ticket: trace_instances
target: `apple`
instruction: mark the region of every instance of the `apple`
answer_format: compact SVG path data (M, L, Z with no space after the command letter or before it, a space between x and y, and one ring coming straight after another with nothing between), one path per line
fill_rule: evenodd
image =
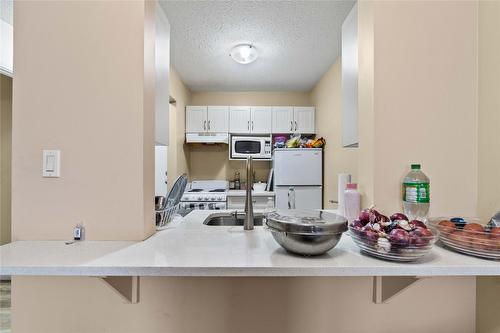
M438 228L443 234L447 235L455 231L456 227L455 223L451 222L453 221L445 220L443 220L438 223Z

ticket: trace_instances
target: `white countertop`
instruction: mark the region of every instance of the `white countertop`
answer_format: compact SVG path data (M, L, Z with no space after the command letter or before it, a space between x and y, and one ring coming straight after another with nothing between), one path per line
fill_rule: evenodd
M257 227L252 231L244 231L242 227L226 227L208 226L201 224L213 211L195 210L184 218L171 223L168 228L141 242L115 241L84 241L65 246L64 241L18 241L0 247L0 275L92 276L411 276L459 276L500 275L500 263L459 254L436 246L428 256L415 263L398 263L381 260L363 255L348 235L344 234L338 245L326 254L318 257L303 257L289 254L276 243L269 232L262 227Z
M275 196L275 192L269 191L254 191L253 189L252 194L252 196ZM246 191L244 190L229 190L227 194L227 196L246 196Z

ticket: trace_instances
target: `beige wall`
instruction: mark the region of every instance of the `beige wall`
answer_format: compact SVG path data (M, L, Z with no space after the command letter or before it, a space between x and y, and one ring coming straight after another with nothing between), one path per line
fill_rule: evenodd
M479 6L479 96L478 139L478 214L484 219L489 219L496 211L500 210L500 136L499 132L500 122L500 1L480 1ZM477 285L477 333L500 333L500 319L498 315L500 307L500 277L492 277L488 278L478 278Z
M359 152L360 179L373 187L373 194L366 192L368 199L384 212L391 213L402 209L401 182L411 163L422 163L423 171L431 178L431 204L430 215L475 215L477 203L477 26L477 2L436 2L404 1L381 1L373 3L373 26L375 45L373 56L373 111L367 106L371 101L369 96L359 95L367 100L360 101L360 118L367 117L361 125L360 148L374 150L367 154ZM367 77L362 77L360 85L370 86L371 74L369 69ZM365 40L363 45L365 58L371 51L366 45L371 42ZM361 5L360 12L367 9ZM371 60L361 59L368 64Z
M9 243L11 239L11 160L12 128L12 78L0 74L0 132L1 136L0 147L0 245Z
M252 105L257 106L310 106L310 97L308 92L303 92L255 91L249 91L247 92L193 92L191 102L192 105L231 105L248 106Z
M12 202L13 239L70 239L76 223L83 221L88 239L121 239L142 240L153 232L154 228L154 3L141 1L129 2L35 2L22 1L14 3L14 48L15 78L13 84L13 109ZM61 149L61 178L42 178L42 149Z
M184 173L188 173L189 159L189 151L187 145L185 145L185 106L189 104L191 93L181 80L175 69L171 66L170 73L170 96L174 98L176 101L175 105L170 105L169 120L169 136L168 159L168 163L167 167L169 186L170 187L178 176Z
M125 304L117 294L97 278L67 277L19 277L14 280L13 306L19 310L13 312L12 325L13 333L87 333L91 332L126 333L147 333L164 332L187 333L255 333L329 333L334 332L413 333L430 332L451 333L469 333L474 331L475 279L468 277L423 279L384 305L372 304L372 279L367 277L319 278L141 278L140 304Z
M500 209L500 136L499 132L500 126L500 13L500 1L484 1L479 3L479 105L478 128L478 152L479 170L478 210L481 217L488 218Z
M335 208L338 206L329 202L331 200L338 201L338 173L348 173L352 175L352 182L357 182L357 165L358 149L354 148L342 148L342 141L341 87L341 60L339 58L324 75L311 92L311 102L316 108L316 122L317 136L325 138L327 143L324 150L324 208Z
M192 92L190 105L226 105L269 106L307 106L311 105L309 92L251 92ZM229 154L228 145L195 145L189 144L189 150L190 154L189 175L191 180L202 179L213 179L230 180L234 179L235 173L238 169L242 179L246 179L245 172L245 164L241 161L228 161ZM267 182L268 175L271 163L263 161L254 162L254 168L257 181L262 181Z

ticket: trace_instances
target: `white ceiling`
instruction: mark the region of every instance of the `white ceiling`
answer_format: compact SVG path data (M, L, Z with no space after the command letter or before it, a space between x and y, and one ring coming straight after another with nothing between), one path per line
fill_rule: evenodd
M165 10L171 26L171 62L186 85L193 91L234 91L257 90L292 91L307 91L312 88L340 54L341 24L355 1L162 1L162 6ZM260 56L254 63L243 65L234 62L229 55L230 50L235 44L250 43L256 47Z

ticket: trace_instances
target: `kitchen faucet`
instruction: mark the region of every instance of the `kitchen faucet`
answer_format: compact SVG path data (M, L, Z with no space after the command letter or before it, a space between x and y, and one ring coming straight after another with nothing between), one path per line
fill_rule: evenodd
M246 161L246 188L245 207L244 230L254 230L254 221L253 200L252 195L253 173L253 157L249 156Z

